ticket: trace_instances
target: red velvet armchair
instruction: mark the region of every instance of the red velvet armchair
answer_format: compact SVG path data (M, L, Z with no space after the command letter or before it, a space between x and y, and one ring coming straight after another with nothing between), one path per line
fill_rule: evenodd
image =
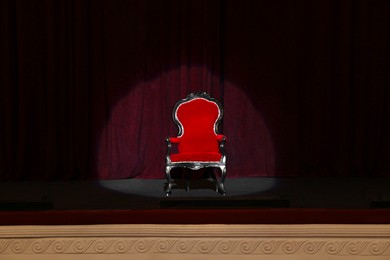
M173 168L177 167L188 168L192 170L197 170L209 167L218 168L222 171L219 183L216 177L214 171L212 171L212 176L216 186L216 191L225 196L225 190L224 183L226 175L226 156L224 148L226 141L226 137L218 133L218 127L223 115L223 110L221 104L206 93L191 93L184 99L180 100L175 104L172 115L174 123L178 126L178 133L177 137L171 137L167 138L166 169L167 186L166 193L168 197L171 193L173 182L170 172ZM171 154L172 143L177 145L177 153ZM187 178L187 191L189 191L189 181Z

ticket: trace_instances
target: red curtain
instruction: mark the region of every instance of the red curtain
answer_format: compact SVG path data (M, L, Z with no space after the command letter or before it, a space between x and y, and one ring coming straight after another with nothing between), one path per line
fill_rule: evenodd
M205 91L221 101L225 109L222 131L227 138L228 177L268 176L390 176L390 126L389 87L390 5L388 1L209 1L118 1L79 1L75 0L43 1L4 0L0 4L0 108L0 180L20 180L164 178L165 137L174 135L178 132L170 117L174 102L194 91Z

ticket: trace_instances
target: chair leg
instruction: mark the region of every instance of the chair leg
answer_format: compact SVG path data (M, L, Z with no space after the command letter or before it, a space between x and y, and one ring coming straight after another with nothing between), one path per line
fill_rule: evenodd
M166 194L166 196L169 196L171 194L171 190L173 185L172 179L170 173L170 172L173 167L171 166L166 166L166 178L168 183L167 185L167 189L165 190Z
M186 187L186 191L189 192L190 190L190 185L191 173L186 169L185 170Z
M211 171L211 176L214 182L215 186L215 191L218 192L219 188L218 181L215 174L214 168L212 168Z
M224 183L226 176L226 166L220 166L221 172L222 172L219 186L219 191L224 197L226 194L224 184Z

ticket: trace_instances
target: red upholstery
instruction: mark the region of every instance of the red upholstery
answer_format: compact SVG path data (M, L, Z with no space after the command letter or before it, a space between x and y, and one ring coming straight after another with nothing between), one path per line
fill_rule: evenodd
M221 157L221 154L219 153L181 153L177 154L172 154L171 157L171 161L174 162L189 162L196 161L207 162L220 161Z
M218 161L221 159L221 155L219 151L219 142L223 136L221 135L217 135L215 131L215 125L220 113L219 109L216 103L207 100L203 98L196 98L179 105L175 113L175 118L182 126L182 131L181 135L175 138L170 138L170 142L178 144L178 154L171 154L171 162L190 161Z

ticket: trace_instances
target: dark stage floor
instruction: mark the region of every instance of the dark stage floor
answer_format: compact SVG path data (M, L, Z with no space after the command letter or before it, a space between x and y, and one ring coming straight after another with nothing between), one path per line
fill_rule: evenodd
M61 210L143 210L169 208L217 209L222 208L257 208L336 209L356 209L389 208L390 194L390 178L240 178L238 179L227 179L225 184L227 193L225 198L214 191L214 186L211 180L192 180L190 193L185 191L183 182L178 181L170 197L166 197L164 191L165 179L152 180L136 179L104 181L34 182L0 182L0 207L2 211L17 210L42 210L46 209Z

